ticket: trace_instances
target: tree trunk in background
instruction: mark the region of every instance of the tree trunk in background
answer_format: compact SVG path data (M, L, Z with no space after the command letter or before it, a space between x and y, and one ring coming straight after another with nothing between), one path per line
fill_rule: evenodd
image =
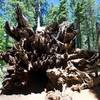
M81 31L82 33L81 28L81 23L83 22L84 18L84 9L83 11L84 7L84 3L81 1L82 2L77 2L75 6L75 10L74 13L75 17L75 21L77 28L78 32L77 39L77 47L80 48L82 47L82 36Z
M37 22L37 28L41 26L40 23L40 4L38 4L39 6L38 11Z
M88 16L87 14L88 19L89 27L88 25L89 29L89 32L90 36L89 36L91 43L91 48L90 49L94 50L95 48L95 22L96 24L95 18L96 20L94 9L95 0L87 0L88 8L87 7L88 11L87 9Z
M41 12L41 6L43 2L42 2L38 0L34 0L35 4L34 3L35 11L35 24L36 22L35 30L36 30L43 24L43 20Z
M90 41L90 37L88 33L87 35L87 40L88 46L88 50L91 50Z
M77 18L76 24L77 23L76 25L78 26L76 26L78 30L77 41L77 48L81 48L82 42L81 36L80 25L80 20L79 19L81 18Z
M93 15L93 20L91 20L92 28L91 26L92 35L93 45L93 49L96 49L96 44L95 46L96 42L95 38L96 36L96 25L95 27L96 21L96 17L95 19Z
M89 27L88 19L86 15L86 20L85 18L86 22L86 31L87 35L86 33L87 37L87 42L88 50L91 50L90 41L90 34L89 30L91 29L87 28L88 27Z
M97 49L100 53L100 33L98 34L97 32Z
M95 42L95 39L94 39L94 22L93 22L93 18L94 18L92 13L93 13L92 8L90 7L89 16L90 16L90 22L91 24L90 24L90 35L91 35L91 40L92 40L92 48L91 49L94 49L95 48L94 42ZM89 37L90 37L90 36ZM89 50L90 50L90 49Z
M9 39L9 35L7 34L5 38L6 38L5 42L5 46L6 50L8 49L8 45Z
M61 23L64 21L66 21L68 18L67 12L68 13L66 6L67 2L67 0L58 0L60 1L59 8L59 16L58 14L59 18L58 22Z
M98 50L100 53L100 32L97 36L97 40Z
M97 41L96 39L97 46L96 46L98 51L100 52L100 24L98 23L96 23L96 27L97 37Z
M34 0L35 5L34 3L35 13L35 30L36 30L38 26L39 16L40 15L39 8L39 1L38 0Z

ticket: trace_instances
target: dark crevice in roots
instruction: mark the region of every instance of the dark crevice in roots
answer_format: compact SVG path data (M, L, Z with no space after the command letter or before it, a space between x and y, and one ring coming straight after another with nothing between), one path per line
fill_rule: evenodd
M17 80L17 79L14 81L15 80L11 81L10 85L5 86L5 89L4 87L1 94L11 95L12 94L29 94L33 92L34 93L41 93L41 92L45 90L43 89L45 89L48 82L48 78L47 77L46 72L36 71L38 72L31 71L28 73L28 77L27 84L26 85L22 85L20 84L20 80ZM3 83L6 84L7 84L7 82Z

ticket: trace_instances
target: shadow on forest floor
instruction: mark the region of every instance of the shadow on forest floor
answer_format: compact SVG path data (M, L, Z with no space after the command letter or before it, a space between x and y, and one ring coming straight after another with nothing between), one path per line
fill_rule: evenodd
M91 89L91 92L95 95L98 100L100 100L100 85L96 86Z

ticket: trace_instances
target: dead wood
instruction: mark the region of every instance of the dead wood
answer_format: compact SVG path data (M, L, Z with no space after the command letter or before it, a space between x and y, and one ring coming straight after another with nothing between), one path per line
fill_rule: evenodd
M70 62L68 62L68 64L66 68L65 69L57 68L59 69L56 68L52 69L48 69L47 72L47 76L48 76L51 83L52 84L54 85L51 85L55 87L53 88L60 88L58 89L62 90L62 87L65 83L67 87L65 88L69 87L73 87L73 85L77 85L80 86L80 89L88 88L93 86L93 81L92 77L91 77L85 72L81 71L74 67L74 65Z
M16 27L11 28L11 27L7 21L5 24L5 32L17 41L12 48L7 51L3 53L0 53L0 59L5 61L5 62L9 64L9 67L7 68L7 72L4 78L3 84L2 93L6 94L19 93L20 90L26 91L28 88L28 92L32 92L34 86L41 83L44 86L40 86L48 89L52 88L52 89L56 88L61 90L64 84L68 87L72 88L72 90L79 90L87 88L93 87L94 77L98 76L97 67L99 67L100 63L100 53L92 51L87 50L77 49L75 51L75 46L74 41L76 34L73 24L68 22L69 21L62 22L61 24L57 23L53 23L49 25L47 25L44 31L34 32L30 27L26 18L22 13L22 12L19 6L17 6L16 11L16 19L17 23ZM49 79L49 83L47 82ZM42 83L40 82L44 82L44 84ZM40 80L43 79L42 81Z

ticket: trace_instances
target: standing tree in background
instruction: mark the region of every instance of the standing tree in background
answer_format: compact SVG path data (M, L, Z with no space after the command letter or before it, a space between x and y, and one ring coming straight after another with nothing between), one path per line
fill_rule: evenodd
M49 7L49 9L46 15L46 24L54 22L58 22L58 16L59 12L57 11L59 11L59 7L57 6L51 5L51 7Z
M31 12L35 15L33 16L34 21L33 20L34 24L33 24L33 28L35 31L36 27L38 27L42 25L45 23L43 22L43 17L44 17L48 9L47 9L47 5L48 5L47 0L30 0L30 1L28 1L28 3L27 3L27 0L26 0L26 4L28 4L27 6L28 6L28 8L32 8ZM28 6L29 5L29 6Z
M10 42L13 42L9 40L9 36L5 34L4 33L4 24L6 19L10 17L7 15L6 8L7 7L6 4L6 0L1 0L0 3L0 16L1 14L0 19L0 40L1 38L0 43L0 48L1 50L0 51L5 50L9 47L10 47L9 43L10 45Z
M97 6L97 10L96 23L96 32L97 36L96 39L96 47L99 52L100 50L100 2Z
M96 38L96 18L94 10L95 10L95 5L94 7L95 3L95 0L87 0L86 14L87 19L86 24L88 24L88 29L87 34L88 32L87 36L87 40L88 48L89 50L93 49L91 50L95 49L96 45L95 47L96 41L94 40L96 40L95 36Z
M95 1L93 0L71 0L70 2L71 16L73 17L71 17L74 22L75 22L76 26L76 27L78 30L77 43L77 47L80 48L84 48L90 50L91 50L91 48L95 49L96 40L95 42L96 33L95 35L96 31L95 27L96 19L94 10L96 9L94 9Z
M85 2L82 0L77 2L76 2L74 14L75 16L75 20L76 26L78 30L77 41L77 47L80 48L82 47L82 40L81 27L81 23L83 22L84 18L84 14Z
M85 4L86 4L84 0L70 0L70 8L69 6L71 18L72 20L75 24L75 28L77 29L78 33L76 40L76 44L77 42L76 47L81 48L82 46L82 36L81 31L82 33L81 28L81 23L83 22L84 18Z
M96 23L96 31L97 33L96 44L97 51L100 52L100 23Z
M99 23L100 23L100 4L98 4L97 7L96 11L97 11L96 21Z
M64 21L68 20L67 18L68 14L67 9L66 5L67 7L66 3L67 5L67 0L60 0L59 11L59 13L58 17L59 15L59 20L58 20L60 24L63 20Z
M10 0L6 2L8 3L7 4L10 6L7 11L9 12L9 11L14 13L15 12L11 11L14 7L15 9L16 4L19 4L22 9L24 13L24 15L26 15L29 20L31 27L32 25L34 30L35 30L37 26L37 20L40 16L40 22L42 26L43 22L43 18L45 13L47 9L46 10L47 6L47 1L45 0L27 0L29 1L25 0ZM10 13L10 15L14 15L12 14ZM11 16L12 18L14 17L12 16ZM14 21L15 23L15 20Z
M52 4L49 8L49 9L46 16L46 23L49 23L56 22L60 23L69 19L67 19L68 14L67 7L67 0L60 0L60 4L55 6L55 5Z
M35 27L37 28L41 26L43 24L43 20L41 11L43 2L43 0L34 0L34 4L35 16L34 17L36 25Z

